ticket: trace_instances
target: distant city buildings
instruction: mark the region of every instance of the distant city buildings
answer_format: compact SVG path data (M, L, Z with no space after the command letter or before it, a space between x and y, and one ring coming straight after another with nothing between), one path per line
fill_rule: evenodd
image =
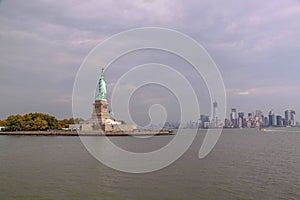
M230 120L226 119L225 119L224 123L224 127L227 128L246 128L265 127L270 126L277 127L292 126L296 126L298 125L296 121L296 114L294 110L286 110L284 113L284 117L280 115L276 115L274 111L273 110L269 111L268 115L264 117L263 111L259 110L257 110L254 112L248 113L247 118L244 113L245 112L238 112L236 108L232 108L230 114Z
M210 120L208 115L200 115L200 119L198 121L198 127L201 128L209 128Z
M263 110L257 110L254 112L250 112L246 114L240 111L236 108L231 108L231 111L229 115L229 119L227 118L223 121L218 118L218 111L217 113L218 103L214 101L212 105L213 110L211 118L209 115L201 114L199 119L196 121L189 121L181 128L187 128L191 129L198 128L206 129L211 128L245 128L268 127L290 127L299 126L300 128L300 123L296 121L296 112L293 110L288 110L284 111L284 116L275 113L274 110L270 110L265 116ZM164 128L171 128L175 129L179 127L180 123L166 122Z

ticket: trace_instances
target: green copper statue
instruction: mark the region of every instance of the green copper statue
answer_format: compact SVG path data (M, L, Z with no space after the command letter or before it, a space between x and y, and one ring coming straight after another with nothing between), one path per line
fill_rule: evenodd
M96 98L96 100L105 100L106 102L106 84L104 80L104 68L102 68L101 77L100 75L99 84L99 92Z

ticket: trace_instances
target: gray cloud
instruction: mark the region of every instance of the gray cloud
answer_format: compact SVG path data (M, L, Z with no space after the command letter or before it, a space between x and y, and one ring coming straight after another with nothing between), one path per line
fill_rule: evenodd
M299 1L292 0L262 1L257 0L245 2L234 0L227 1L215 0L193 1L185 2L177 0L137 1L63 1L37 0L25 1L7 0L0 2L0 68L1 102L0 118L5 118L8 114L35 111L52 113L60 117L66 117L71 116L71 102L72 86L76 72L88 52L100 42L112 35L124 30L131 28L146 26L158 26L175 29L189 35L203 45L209 52L219 67L224 79L228 92L229 107L236 106L246 111L258 108L266 110L277 107L278 112L289 107L294 108L300 113L300 107L298 103L300 96L299 90L300 81L297 76L300 71L299 46L300 36L300 8ZM108 82L117 78L119 72L116 70L122 68L121 62L108 72ZM134 56L126 58L128 63L135 63L152 60L144 54L138 59ZM193 73L184 64L176 67L191 78ZM158 61L162 62L167 59L166 55L156 57ZM200 84L195 80L191 79L195 87Z

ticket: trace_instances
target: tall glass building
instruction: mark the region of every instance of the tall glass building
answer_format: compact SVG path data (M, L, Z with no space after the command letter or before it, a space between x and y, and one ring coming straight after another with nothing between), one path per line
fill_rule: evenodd
M269 113L269 126L276 126L276 118L275 114L273 110L272 109Z

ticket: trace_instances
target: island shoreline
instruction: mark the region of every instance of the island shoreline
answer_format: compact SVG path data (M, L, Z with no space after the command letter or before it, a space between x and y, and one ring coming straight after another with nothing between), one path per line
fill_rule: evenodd
M146 131L140 130L136 130L138 131L128 132L106 132L108 133L100 132L87 132L67 131L16 131L12 132L10 131L6 131L0 132L0 135L15 136L151 136L151 135L155 136L170 135L174 135L173 131L169 130L152 131L144 130Z

